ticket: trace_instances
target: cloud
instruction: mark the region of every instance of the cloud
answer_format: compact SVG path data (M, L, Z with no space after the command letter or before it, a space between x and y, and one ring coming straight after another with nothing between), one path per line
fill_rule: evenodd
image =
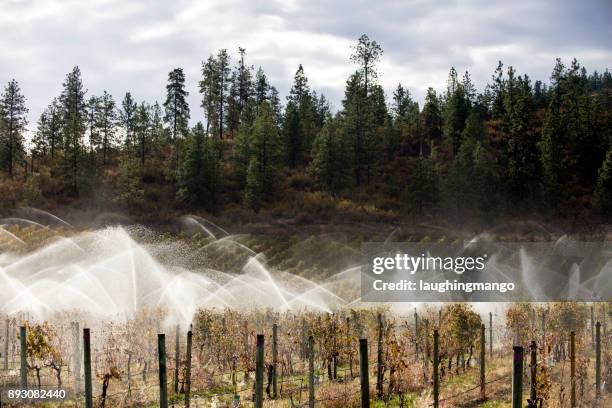
M54 96L58 95L65 75L75 65L80 65L88 94L101 94L106 88L119 101L128 90L139 100L163 102L167 73L176 66L185 68L193 121L203 119L197 89L202 61L221 48L227 48L235 57L239 46L247 48L247 63L263 68L282 94L287 93L298 64L303 63L313 89L326 94L335 107L339 107L347 76L356 68L349 60L351 45L364 32L382 45L385 51L379 67L379 79L389 96L399 81L407 85L418 100L422 100L428 86L443 90L448 71L452 65L460 72L469 70L476 85L482 89L500 60L535 79L547 80L557 56L567 61L575 57L590 70L608 68L612 60L612 48L609 43L612 33L612 5L607 1L518 0L496 4L485 0L460 1L391 0L375 2L360 0L261 1L245 0L214 1L192 0L167 1L121 0L5 0L0 3L0 81L5 82L14 77L19 81L30 106L30 128L34 128L37 117Z

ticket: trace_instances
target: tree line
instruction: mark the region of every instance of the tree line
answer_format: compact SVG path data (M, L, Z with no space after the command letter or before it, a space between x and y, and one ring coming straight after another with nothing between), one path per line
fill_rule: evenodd
M38 120L27 149L25 141L28 109L17 80L10 80L0 96L0 165L9 180L22 179L25 197L40 197L41 177L51 179L54 194L77 198L93 193L103 182L114 182L116 200L129 207L138 207L150 183L147 169L155 168L161 173L153 179L172 185L178 205L218 212L239 193L238 202L258 210L287 195L287 178L303 178L308 189L324 192L333 198L369 201L418 214L446 213L455 216L489 217L502 213L518 214L527 210L566 216L583 210L609 218L612 214L612 73L587 72L575 59L567 66L558 58L548 82L536 81L499 62L485 90L477 91L468 72L461 74L451 67L445 90L428 89L422 107L401 83L388 98L378 80L378 65L384 49L364 34L353 47L351 58L357 69L348 77L340 109L333 113L325 96L311 89L303 65L298 67L285 103L260 66L257 70L246 62L246 50L240 47L234 64L225 48L203 61L198 89L205 120L189 127L190 112L184 72L180 67L169 72L164 103L139 101L128 91L119 102L107 90L100 95L88 95L78 66L66 75L60 95L52 100Z

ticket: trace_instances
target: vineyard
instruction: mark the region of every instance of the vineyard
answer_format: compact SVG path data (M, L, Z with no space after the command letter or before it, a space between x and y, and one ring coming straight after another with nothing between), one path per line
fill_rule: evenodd
M6 318L3 333L2 368L3 406L25 406L26 402L7 401L7 389L65 389L68 396L64 401L46 402L47 406L145 407L149 406L234 407L259 406L326 407L393 406L405 407L450 406L465 407L479 406L496 407L510 406L517 393L522 406L564 407L569 406L606 406L612 375L610 337L606 327L608 304L569 303L504 305L504 314L479 315L469 304L448 304L438 309L428 305L415 310L413 315L403 316L386 309L341 310L336 313L254 311L245 313L232 310L200 309L189 328L171 324L162 310L144 312L122 324L85 321L77 314L60 313L44 322L33 321L25 315Z

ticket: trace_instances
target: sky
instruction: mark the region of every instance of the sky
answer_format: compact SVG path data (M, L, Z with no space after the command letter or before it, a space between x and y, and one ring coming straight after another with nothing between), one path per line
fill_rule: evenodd
M55 96L59 95L64 77L75 65L80 66L87 95L99 95L107 89L119 102L127 90L139 101L164 101L168 71L181 66L186 73L192 124L203 118L198 89L202 61L222 48L227 48L236 64L239 46L247 49L246 63L263 69L285 99L298 64L303 64L311 88L326 95L336 110L340 107L346 79L357 67L350 62L351 47L363 32L383 46L384 53L379 64L379 79L389 100L394 89L401 81L420 103L428 87L444 90L449 69L453 66L461 73L468 69L479 91L489 82L499 59L535 80L548 81L557 56L569 64L574 57L590 71L612 69L612 1L519 0L494 2L490 0L455 1L397 0L364 1L282 0L277 1L235 0L214 1L204 0L0 0L0 81L4 84L14 78L19 82L30 109L29 128L34 129L39 115Z

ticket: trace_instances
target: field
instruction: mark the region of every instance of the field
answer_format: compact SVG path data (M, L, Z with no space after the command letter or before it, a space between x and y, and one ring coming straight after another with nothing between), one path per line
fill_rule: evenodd
M435 329L439 334L438 366L440 383L440 406L470 407L475 406L499 407L512 406L512 338L520 338L525 351L523 401L528 400L531 382L529 338L537 344L536 393L549 408L569 406L572 391L570 332L575 331L575 396L578 406L595 406L595 355L589 319L589 306L575 303L558 303L546 305L513 304L506 308L505 325L496 324L497 316L493 317L493 330L489 331L485 318L485 383L483 400L480 383L481 339L481 318L466 304L447 305L440 309L424 306L413 316L398 316L384 309L356 309L327 314L308 312L277 313L270 310L246 313L229 310L200 310L194 318L193 327L160 327L164 311L150 311L124 323L91 324L91 362L94 406L158 406L160 391L158 369L158 332L165 332L165 358L169 406L184 406L188 391L191 407L230 406L236 398L240 406L251 406L257 375L257 333L264 334L264 356L261 369L264 406L309 406L309 373L313 374L315 406L328 407L360 406L360 360L359 339L367 339L369 386L372 406L429 406L433 400L432 382ZM60 314L45 322L8 320L8 370L2 370L3 387L20 387L18 325L25 324L28 383L32 388L52 389L57 387L68 391L69 398L61 403L51 403L46 406L83 406L82 332L76 326L77 315ZM610 337L600 326L601 384L610 384ZM310 349L307 344L311 335L313 340L313 369L309 370ZM606 304L595 304L594 315L601 318ZM600 406L605 406L608 391L603 387ZM191 337L191 352L187 346L188 329ZM9 402L5 406L26 406Z
M2 229L2 277L8 284L0 298L7 312L0 325L2 402L6 407L35 405L73 407L86 405L88 375L91 371L91 405L99 407L138 407L171 406L211 407L254 406L255 395L267 407L305 406L338 407L361 406L364 394L372 407L429 407L437 399L442 407L512 407L513 362L521 361L522 397L525 406L532 386L531 353L535 341L535 394L545 407L570 407L573 393L577 406L605 406L609 401L609 385L612 379L609 321L610 308L608 303L531 303L375 305L359 302L359 267L354 264L362 240L388 240L389 235L345 238L330 234L309 235L231 234L201 218L184 219L180 234L153 232L143 228L78 231L69 226L14 225ZM65 390L68 398L37 403L7 399L9 389L23 388L24 380L31 390ZM458 239L445 236L411 235L395 230L390 238L405 241L438 242ZM596 395L596 344L600 350L599 400ZM523 346L523 357L517 360L513 346ZM40 307L26 312L27 306L40 303ZM110 303L99 292L113 295ZM599 321L599 342L594 328ZM86 303L76 292L89 297Z

